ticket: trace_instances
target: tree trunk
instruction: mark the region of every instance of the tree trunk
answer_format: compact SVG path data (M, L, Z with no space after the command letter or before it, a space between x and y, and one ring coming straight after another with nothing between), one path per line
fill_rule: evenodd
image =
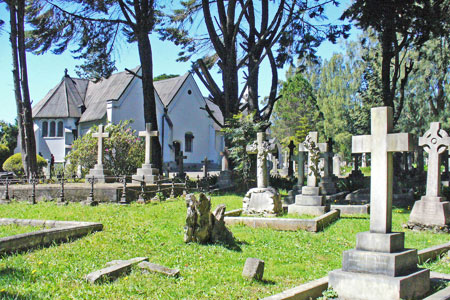
M139 55L142 71L143 104L145 123L151 123L151 130L158 130L155 95L153 81L153 72L152 53L151 44L146 31L136 33L138 45ZM162 155L160 142L158 138L153 138L151 141L151 146L152 152L151 163L162 172Z
M391 25L387 24L384 27L385 31L381 33L382 58L382 68L381 72L382 88L382 92L383 102L384 106L389 106L394 108L393 97L390 91L391 82L390 77L390 69L391 61L393 56L392 41L393 43L392 34L392 30L388 27Z

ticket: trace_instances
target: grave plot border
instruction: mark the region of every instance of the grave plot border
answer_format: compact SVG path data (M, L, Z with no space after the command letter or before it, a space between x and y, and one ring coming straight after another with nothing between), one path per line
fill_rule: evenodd
M50 245L54 242L63 242L72 239L79 238L94 232L101 231L103 227L102 223L87 222L65 221L44 220L26 219L0 218L0 226L5 225L10 225L15 224L21 226L37 226L45 228L37 231L0 238L0 255L26 250L38 247Z
M256 228L269 228L277 230L295 231L300 230L305 230L311 232L318 232L322 230L332 223L340 218L340 210L333 210L324 214L313 219L299 219L275 218L253 217L242 217L228 216L224 218L225 224L228 225L244 225Z

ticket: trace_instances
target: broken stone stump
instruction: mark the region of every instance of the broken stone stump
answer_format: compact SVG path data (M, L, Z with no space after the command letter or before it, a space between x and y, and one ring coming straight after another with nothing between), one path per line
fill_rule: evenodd
M252 280L262 280L264 272L264 261L256 258L247 258L244 267L242 274L242 276Z
M302 189L302 194L296 196L295 204L289 205L288 208L288 214L296 214L301 215L305 214L310 215L322 215L326 213L330 208L324 204L324 196L320 192L320 187L304 186Z
M196 199L195 195L189 194L186 196L187 212L184 241L187 243L190 242L194 242L204 244L212 242L212 243L221 242L227 244L234 244L234 238L232 234L225 225L224 221L225 209L226 209L225 205L219 205L213 213L211 213L211 199L202 193L199 196L199 200Z
M130 272L132 266L138 263L149 259L146 257L140 257L127 260L120 260L114 261L107 263L108 267L93 272L87 275L85 278L88 282L92 284L104 281L109 281L114 280L126 273Z
M145 271L147 271L159 273L169 276L174 277L178 277L181 270L177 269L171 269L164 266L145 261L138 264L138 267Z
M265 188L253 188L248 191L245 196L243 200L243 206L244 214L256 214L275 215L281 213L282 209L281 195L279 193L275 188L271 187L267 187Z

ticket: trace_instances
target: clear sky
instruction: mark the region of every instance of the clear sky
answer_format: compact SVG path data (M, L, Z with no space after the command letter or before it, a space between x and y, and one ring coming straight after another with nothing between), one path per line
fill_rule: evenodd
M71 76L76 77L75 66L82 62L72 58L71 52L66 52L61 55L55 55L50 52L37 56L27 52L28 71L30 94L34 105L45 96L47 92L59 83L64 74L64 69L67 68ZM16 109L14 97L12 73L11 72L11 50L9 40L9 25L7 22L0 32L0 101L1 105L0 114L0 120L4 120L8 122L13 122L16 116ZM167 41L160 41L155 34L151 39L153 51L154 75L156 76L164 73L169 74L183 74L190 70L191 62L183 63L176 62L177 56L180 49L172 43ZM116 61L116 66L118 71L122 71L126 68L131 69L139 65L138 53L136 44L130 44L122 43L118 52L114 53ZM260 75L260 94L262 98L269 94L270 84L263 84L264 82L271 83L270 69L267 64L263 64ZM318 50L318 55L325 59L331 57L334 52L341 52L343 50L339 44L334 45L328 42L324 42ZM342 3L340 7L330 9L329 14L329 21L333 22L338 19L346 5ZM5 4L0 4L0 19L9 22L8 13ZM205 96L210 94L197 78L196 80ZM285 70L279 70L279 79L284 80L286 67ZM348 0L343 2L348 4Z

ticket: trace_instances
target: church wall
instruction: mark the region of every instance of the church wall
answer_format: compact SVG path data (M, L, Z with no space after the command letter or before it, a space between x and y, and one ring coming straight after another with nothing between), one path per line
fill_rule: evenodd
M215 137L210 135L210 128L212 121L208 116L206 111L199 108L205 106L202 95L192 76L189 76L184 84L169 107L169 114L174 126L173 131L173 141L179 141L181 144L181 149L187 157L184 161L185 164L201 163L205 156L217 163L218 163L218 154L214 147L214 140L211 144L210 139ZM185 152L185 133L190 131L194 135L192 152ZM174 161L174 150L170 151L170 159ZM192 93L189 94L189 89Z

